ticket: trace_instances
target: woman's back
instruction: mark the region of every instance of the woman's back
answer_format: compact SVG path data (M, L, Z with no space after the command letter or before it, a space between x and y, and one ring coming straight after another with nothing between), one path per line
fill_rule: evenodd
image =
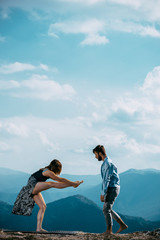
M39 182L41 182L46 181L49 177L44 176L42 173L47 170L49 169L41 169L31 175L33 177Z

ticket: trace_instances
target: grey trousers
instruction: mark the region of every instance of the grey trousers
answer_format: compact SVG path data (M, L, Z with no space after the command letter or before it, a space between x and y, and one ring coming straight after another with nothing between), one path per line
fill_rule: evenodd
M103 207L103 212L106 220L107 226L109 225L113 225L113 219L117 221L118 219L119 221L120 217L116 212L112 210L113 205L120 191L120 188L118 187L108 187L106 196L105 201Z

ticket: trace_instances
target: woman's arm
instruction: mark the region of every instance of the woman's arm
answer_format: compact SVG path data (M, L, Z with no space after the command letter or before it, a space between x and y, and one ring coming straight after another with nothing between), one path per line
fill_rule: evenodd
M43 171L43 175L52 179L52 180L56 180L55 181L68 184L68 186L78 187L83 181L77 181L73 182L65 178L62 178L58 176L53 172L49 170L48 170L44 172Z

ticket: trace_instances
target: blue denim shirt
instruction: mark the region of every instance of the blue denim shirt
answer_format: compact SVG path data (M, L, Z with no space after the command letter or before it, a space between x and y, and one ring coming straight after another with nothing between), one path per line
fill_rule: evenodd
M117 167L113 164L111 159L107 157L104 160L104 161L101 167L102 184L102 188L101 195L104 195L105 196L107 192L107 188L110 187L120 187L120 179L117 171Z

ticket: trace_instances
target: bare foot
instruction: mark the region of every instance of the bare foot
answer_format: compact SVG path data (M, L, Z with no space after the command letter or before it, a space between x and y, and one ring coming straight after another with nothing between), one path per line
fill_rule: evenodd
M115 233L119 233L128 228L129 227L125 224L121 224L119 230Z
M103 235L112 235L114 233L107 231L103 233L101 234Z
M40 228L42 229L37 229L36 232L49 232L47 230Z
M83 183L85 181L81 180L79 183L79 185Z

